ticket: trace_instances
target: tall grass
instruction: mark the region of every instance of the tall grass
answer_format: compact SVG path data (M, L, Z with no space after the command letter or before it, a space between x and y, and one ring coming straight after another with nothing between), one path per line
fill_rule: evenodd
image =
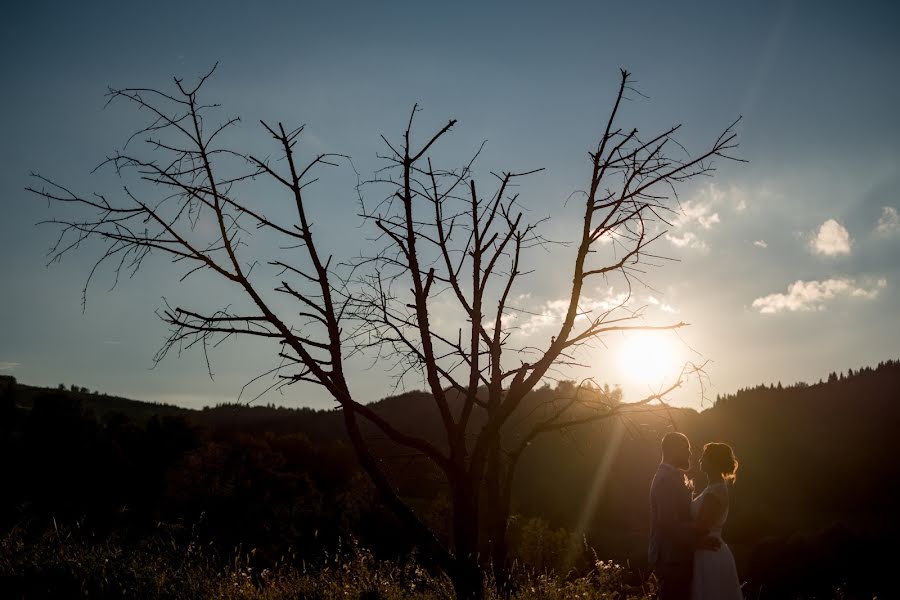
M253 550L235 549L230 556L222 557L209 545L201 545L195 541L179 542L176 536L160 536L132 543L111 539L101 540L74 530L53 528L35 536L17 528L0 538L0 587L3 597L27 599L52 598L136 598L152 600L211 599L231 600L334 599L389 600L412 598L431 600L454 598L451 584L443 575L428 571L413 557L403 561L380 560L353 542L311 564L302 561L297 565L289 555L263 566ZM539 573L518 565L513 570L514 600L611 599L650 599L653 584L626 585L627 569L611 562L596 560L589 572L563 577L549 572ZM497 599L488 580L486 598Z

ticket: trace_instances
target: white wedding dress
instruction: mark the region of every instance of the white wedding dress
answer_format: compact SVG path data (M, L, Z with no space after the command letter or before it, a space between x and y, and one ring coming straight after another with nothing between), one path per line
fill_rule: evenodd
M721 510L710 531L710 536L719 538L722 542L718 550L696 549L694 555L691 594L691 600L742 600L743 596L740 585L733 555L722 539L722 530L728 515L728 492L725 482L711 484L691 502L691 515L696 520L705 497L713 494L719 501Z

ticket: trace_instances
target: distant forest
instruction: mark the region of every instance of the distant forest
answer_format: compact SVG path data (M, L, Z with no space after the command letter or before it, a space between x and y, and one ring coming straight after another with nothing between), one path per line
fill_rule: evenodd
M674 427L690 436L697 452L705 441L725 441L733 446L741 464L731 498L731 510L725 537L734 549L747 591L773 598L833 592L837 587L869 594L890 590L900 526L900 488L894 484L900 472L895 455L900 422L900 361L889 360L878 365L831 375L815 384L762 385L719 397L707 410L674 409L643 414L629 422L609 421L540 438L526 452L516 480L511 536L514 556L537 569L578 569L585 541L603 558L611 558L638 571L646 569L645 549L648 530L648 487L658 461L658 439ZM252 548L260 565L285 557L312 561L351 537L380 557L404 556L412 552L394 532L399 525L381 503L349 449L340 412L265 406L226 405L196 410L100 395L74 384L53 389L30 387L4 375L0 380L0 466L4 485L0 500L0 534L37 535L62 526L135 544L164 531L189 542L223 549ZM403 494L437 531L447 531L449 504L439 479L426 464L383 441L375 446ZM412 392L379 401L373 406L400 426L438 439L439 421L425 392ZM572 382L532 391L532 402L571 392Z

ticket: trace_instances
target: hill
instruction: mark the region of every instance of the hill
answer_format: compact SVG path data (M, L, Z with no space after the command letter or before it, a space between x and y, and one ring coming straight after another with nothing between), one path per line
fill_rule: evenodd
M75 386L66 387L61 384L56 388L44 388L17 383L12 376L0 376L0 390L5 389L10 398L14 395L16 405L25 408L32 408L35 397L51 394L69 399L80 404L86 410L91 411L101 418L111 413L123 413L133 420L142 422L153 416L178 416L187 415L192 410L170 404L141 401L90 391L86 388Z
M516 480L513 503L519 528L534 537L529 543L564 553L566 544L584 535L601 555L641 566L647 535L647 490L658 460L658 438L674 426L689 435L697 449L710 440L730 442L741 461L726 534L739 559L741 573L757 588L809 591L812 580L833 591L838 576L877 585L886 542L900 533L895 507L900 504L900 493L889 483L900 474L891 452L900 421L900 361L888 360L878 365L831 375L817 384L762 385L718 398L713 406L701 412L683 409L642 414L627 421L611 421L539 438L524 454ZM222 545L252 544L274 554L291 545L310 556L350 532L379 552L405 552L392 519L379 504L346 443L340 412L263 406L227 405L195 410L68 390L35 388L0 378L0 441L11 492L2 497L4 525L55 518L79 521L96 529L141 536L161 522L177 523ZM447 526L446 492L428 462L411 460L369 430L380 455L392 465L399 488L438 531ZM404 429L437 439L441 427L429 395L412 392L375 402L372 408ZM536 389L528 401L536 405L566 390L561 387ZM560 558L546 555L546 567Z
M661 414L642 414L640 423L631 422L618 444L608 477L629 489L620 493L632 498L644 484L658 460L656 442L661 432L674 426L688 434L697 447L712 440L725 441L733 445L742 463L736 497L746 500L747 506L737 504L731 517L735 534L743 537L744 530L767 534L784 534L794 527L816 527L838 513L842 518L864 523L900 500L892 491L869 495L874 472L887 477L897 469L887 453L900 422L900 361L888 360L876 366L834 374L816 384L762 385L717 398L713 406L701 412L680 409ZM6 376L0 394L24 410L31 410L37 397L50 397L76 404L102 422L114 415L142 424L152 417L180 417L196 427L225 434L264 435L301 435L315 443L332 443L346 440L340 411L231 404L196 410L93 393L26 386ZM564 515L573 515L601 455L610 448L610 423L603 423L539 440L525 455L519 489L522 505L571 529L576 525ZM442 437L438 416L428 393L411 392L372 403L373 409L400 428L437 441ZM549 388L535 391L529 400L537 406L555 392ZM542 484L542 473L552 474L553 481L572 480L568 485ZM754 522L753 513L769 515L764 522Z

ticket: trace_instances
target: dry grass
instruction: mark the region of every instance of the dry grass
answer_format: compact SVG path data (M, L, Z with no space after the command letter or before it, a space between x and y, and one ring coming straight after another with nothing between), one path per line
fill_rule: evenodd
M252 551L235 550L229 560L221 560L210 547L194 543L180 544L173 538L161 538L130 545L54 530L35 537L27 536L19 529L0 539L0 588L16 598L135 598L159 600L173 600L205 598L227 600L347 599L392 600L411 598L433 600L453 598L452 588L446 577L426 571L412 558L404 562L378 560L368 551L352 544L312 565L283 559L267 567L259 567ZM611 599L650 599L653 589L625 585L626 569L611 562L596 561L590 572L578 576L560 577L549 573L539 574L518 567L513 574L516 590L511 596L514 600ZM488 582L488 599L497 599Z

